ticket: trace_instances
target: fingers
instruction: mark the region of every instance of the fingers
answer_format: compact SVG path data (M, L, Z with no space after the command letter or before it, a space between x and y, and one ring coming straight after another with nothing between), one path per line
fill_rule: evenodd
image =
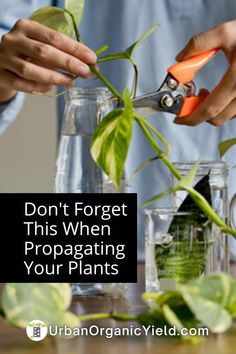
M176 59L180 61L184 60L191 56L198 54L200 52L206 51L215 48L219 48L223 49L226 57L230 65L220 82L198 108L189 116L182 118L175 118L174 123L183 125L194 126L204 122L208 122L213 125L217 126L222 124L234 116L236 111L235 107L236 91L236 42L235 38L236 22L235 20L220 25L208 31L199 34L193 37L182 51L177 55Z
M175 124L179 124L191 126L195 126L203 122L207 121L212 120L221 114L236 96L236 79L234 78L235 74L232 73L235 69L234 67L230 67L220 82L210 94L192 114L186 117L182 118L176 118L174 121Z
M235 31L236 21L230 21L232 22L227 22L209 30L201 33L191 38L184 49L176 56L176 61L181 61L186 59L201 52L216 48L229 48L235 40L234 35Z
M1 90L9 90L5 93L10 97L17 91L33 92L31 91L45 92L51 89L52 85L58 85L67 86L74 80L74 76L78 76L84 78L89 78L92 74L88 64L95 65L97 59L95 53L86 46L71 39L65 35L30 20L18 20L11 31L3 36L0 43L0 86ZM62 69L74 75L67 75L66 73L58 72L58 69ZM0 101L4 95L0 93Z
M75 75L83 78L87 78L91 76L91 72L87 64L84 63L79 59L55 48L47 44L36 41L23 36L17 41L14 40L14 47L20 54L25 56L26 52L28 57L41 62L43 65L48 66L55 69L63 69Z
M217 127L222 125L229 120L235 117L236 115L236 99L234 99L221 113L214 118L206 122L212 125Z
M90 64L95 64L97 60L96 54L90 49L83 44L77 42L62 33L48 28L36 22L28 20L19 20L14 27L12 31L16 30L30 38L35 39L40 42L48 44L79 59L85 63Z
M3 87L7 90L21 91L23 92L32 93L33 91L37 92L41 92L44 93L49 91L52 89L52 85L45 85L31 80L27 80L20 77L12 73L5 70L1 70L0 73L2 87Z
M18 58L9 59L8 63L5 63L5 68L12 72L16 74L20 77L31 81L35 81L47 85L49 84L54 85L65 86L70 84L73 81L74 77L61 73L57 72L54 70L47 69L26 61Z

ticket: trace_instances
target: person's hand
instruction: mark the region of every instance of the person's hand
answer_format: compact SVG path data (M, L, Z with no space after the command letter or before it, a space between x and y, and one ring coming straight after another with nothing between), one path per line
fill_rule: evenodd
M19 19L9 33L3 35L0 45L0 103L9 100L19 91L31 93L35 91L44 93L48 91L55 85L68 86L73 80L75 75L83 78L87 78L92 74L87 64L95 64L97 59L95 53L86 46L75 41L63 34L48 28L33 21ZM56 71L58 69L63 69L72 75Z
M229 63L229 68L223 76L219 83L199 107L190 115L184 118L177 118L173 121L177 124L182 124L192 126L194 126L206 121L215 126L220 126L236 115L236 35L235 37L236 29L236 21L232 21L220 25L208 31L199 34L193 37L182 51L177 55L176 60L181 61L185 60L190 57L197 54L211 49L218 48L222 49Z

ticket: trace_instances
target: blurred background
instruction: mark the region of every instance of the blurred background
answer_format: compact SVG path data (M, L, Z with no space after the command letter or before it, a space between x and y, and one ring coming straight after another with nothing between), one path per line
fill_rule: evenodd
M56 148L56 100L53 98L44 97L33 95L27 95L23 108L15 121L0 138L0 193L5 192L53 192L55 164Z

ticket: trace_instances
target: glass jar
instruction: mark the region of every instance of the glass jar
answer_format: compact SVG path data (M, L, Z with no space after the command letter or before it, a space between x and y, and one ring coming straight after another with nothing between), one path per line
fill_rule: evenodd
M214 250L213 246L215 241L214 235L211 231L211 224L206 216L192 212L178 212L172 208L167 208L149 209L144 209L145 225L145 258L146 280L146 292L161 292L171 290L175 290L178 285L183 284L204 274L212 273L215 271Z
M65 96L66 103L63 123L59 145L56 167L55 188L55 193L114 193L118 192L117 188L97 166L92 157L90 151L90 147L92 136L96 127L99 122L108 112L114 108L114 100L111 100L112 95L108 89L103 87L95 88L70 88ZM106 295L119 296L123 294L126 288L126 284L117 284L113 283L109 284L93 283L72 283L72 291L73 295ZM120 190L121 192L125 192L125 177L123 177Z
M228 191L227 186L228 168L226 162L220 161L204 161L200 163L193 185L195 186L205 175L209 175L209 181L211 196L212 207L223 220L228 224L228 216L229 212L228 203ZM214 267L216 272L229 272L229 244L228 235L223 234L217 226L213 224L212 231L215 235L216 241L214 244L214 249L215 255L214 259L216 263ZM182 176L186 176L192 169L196 161L189 161L185 162L179 162L173 163L176 168ZM187 195L187 191L181 190L175 192L173 197L174 207L178 208ZM177 182L176 178L172 176L173 180L173 184Z

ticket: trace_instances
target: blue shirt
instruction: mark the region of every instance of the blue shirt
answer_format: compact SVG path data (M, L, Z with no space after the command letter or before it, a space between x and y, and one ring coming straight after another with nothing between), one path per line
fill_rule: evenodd
M159 29L135 51L135 57L140 69L140 77L138 94L143 94L158 88L166 75L166 69L175 62L175 56L178 51L183 48L191 36L219 24L236 18L236 2L232 0L147 0L87 0L80 31L85 43L94 50L104 44L109 44L111 51L117 51L128 46L153 24L160 23ZM167 139L171 143L172 149L170 157L171 161L198 160L196 159L213 160L218 160L217 144L221 141L235 136L236 130L236 119L230 121L221 127L217 128L205 123L193 128L181 126L177 126L172 123L173 116L159 112L156 116L151 116L150 120ZM139 191L140 202L145 200L169 187L168 171L161 161L156 161L148 166L136 176L133 182L133 191ZM1 17L0 21L1 33L6 31L21 17L27 18L34 11L40 7L52 5L52 1L42 0L1 0L0 5ZM218 82L227 67L226 59L220 54L198 73L196 80L197 86L212 89ZM128 63L122 62L112 62L101 65L101 71L121 92L125 86L130 85L133 73ZM145 140L138 127L134 127L134 135L128 159L128 168L129 172L133 171L142 161L155 155ZM18 95L9 105L0 107L0 128L2 132L17 115L23 99L22 94ZM97 80L92 79L85 81L78 79L77 84L81 86L97 86L101 84ZM229 186L230 196L233 192L233 182L236 178L236 169L230 171ZM60 121L63 114L64 103L62 97L58 101L58 113ZM233 154L228 154L227 161L231 167L236 162ZM63 7L64 1L54 1L54 5ZM140 241L143 245L143 233L140 233ZM140 218L140 231L142 228L142 218Z

